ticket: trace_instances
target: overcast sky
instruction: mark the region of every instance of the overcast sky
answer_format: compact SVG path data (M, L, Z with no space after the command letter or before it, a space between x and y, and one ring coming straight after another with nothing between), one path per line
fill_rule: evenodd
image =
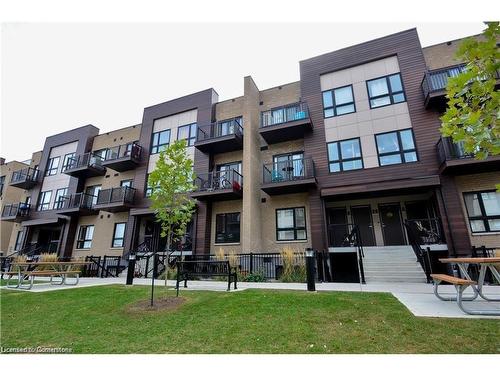
M422 47L478 33L484 28L481 22L455 24L410 23L362 24L349 23L319 24L188 24L3 24L1 39L1 130L0 155L9 160L27 160L34 151L41 150L47 136L88 124L94 124L103 132L141 123L144 107L212 87L218 92L221 100L243 95L243 76L251 75L261 90L299 79L299 61L307 58L417 26Z

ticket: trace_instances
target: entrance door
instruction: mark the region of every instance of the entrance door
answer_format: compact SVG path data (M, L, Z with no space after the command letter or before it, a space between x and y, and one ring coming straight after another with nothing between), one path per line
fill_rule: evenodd
M400 204L396 203L397 204L387 204L379 206L379 212L382 229L384 240L384 245L388 246L395 245L405 245L405 239L402 227Z
M328 232L328 237L329 247L337 247L346 246L344 243L344 239L348 233L347 214L347 209L343 207L341 208L327 208Z
M363 246L375 246L375 241L374 236L372 219L371 210L370 206L359 206L355 207L351 207L351 212L354 224L356 224L360 231L361 242Z

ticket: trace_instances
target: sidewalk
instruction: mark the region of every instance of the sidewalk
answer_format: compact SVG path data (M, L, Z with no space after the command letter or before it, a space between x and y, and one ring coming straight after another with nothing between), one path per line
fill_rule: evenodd
M473 318L500 319L500 317L488 316L474 316L465 314L460 310L455 302L446 302L438 300L433 293L433 285L422 283L372 283L363 285L356 283L316 283L317 292L339 291L354 292L381 292L390 293L410 310L417 317ZM120 284L125 286L125 277L116 278L81 278L79 284L75 286L58 286L46 284L35 284L29 292L37 293L95 286ZM250 289L291 290L306 291L306 284L298 283L288 283L270 282L262 283L238 282L238 290L230 292L237 292ZM187 290L181 287L181 295L185 290L226 291L227 282L221 281L189 281ZM464 302L464 304L472 304L481 309L500 309L500 302L490 303L479 298L472 302ZM500 298L500 286L484 286L484 292L489 296ZM134 285L142 285L147 286L151 285L151 279L134 279ZM454 294L454 287L450 285L440 286L440 292ZM164 286L164 280L155 280L155 286ZM175 287L175 281L169 279L168 286ZM6 286L0 289L6 290Z

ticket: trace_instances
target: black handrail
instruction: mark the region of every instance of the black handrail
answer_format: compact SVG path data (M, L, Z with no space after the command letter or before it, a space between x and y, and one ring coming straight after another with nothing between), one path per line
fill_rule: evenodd
M213 191L230 189L237 190L242 190L243 186L243 177L238 171L234 170L226 170L214 172L211 172L207 174L201 174L196 177L194 184L196 187L196 191Z
M130 157L131 159L140 160L142 153L142 147L136 143L128 143L117 146L113 147L107 149L104 160L105 161L115 160L123 158Z
M424 244L420 235L418 227L416 223L405 220L404 225L407 232L408 239L409 243L413 250L416 256L417 260L421 266L426 276L427 283L430 283L432 279L430 275L432 274L432 269L429 252L431 248L427 247L424 250L422 247Z
M197 141L201 141L209 139L213 139L221 137L232 134L241 135L243 134L243 128L238 119L234 118L236 119L215 122L207 125L202 125L198 126L197 131Z
M446 240L443 233L444 233L441 221L439 218L426 218L422 219L406 219L407 223L413 227L413 231L414 235L418 236L418 242L422 245L442 244L446 244Z
M261 121L260 126L264 127L281 124L293 121L301 120L309 118L309 110L306 102L299 102L295 103L273 108L269 110L261 112Z
M66 166L65 171L66 172L83 167L91 167L102 170L106 168L102 166L103 158L102 156L101 156L91 152L79 155L69 158Z
M280 161L263 165L263 184L271 183L275 183L300 180L307 179L315 177L315 170L312 158L303 158L299 159Z
M89 209L90 211L93 207L94 201L97 197L93 195L87 193L81 192L82 193L70 194L72 195L63 196L60 200L55 202L54 207L56 210L60 210L78 208Z
M96 202L96 205L108 204L113 203L126 203L133 204L136 189L128 186L118 187L114 188L106 189L99 191Z
M364 251L361 234L358 225L345 223L347 224L330 224L327 226L328 236L328 247L352 247L356 248L358 263L358 268L361 282L366 284L365 278L363 261L364 255Z
M451 137L441 137L437 143L436 146L438 157L440 164L441 164L448 160L465 159L474 157L474 155L466 153L464 147L463 142L454 143Z
M19 170L13 172L11 178L11 183L17 183L27 181L33 181L33 182L37 181L39 173L39 170L34 168L29 167Z
M6 205L3 207L1 216L4 217L28 217L30 213L31 205L31 204L20 202L21 203L10 204Z

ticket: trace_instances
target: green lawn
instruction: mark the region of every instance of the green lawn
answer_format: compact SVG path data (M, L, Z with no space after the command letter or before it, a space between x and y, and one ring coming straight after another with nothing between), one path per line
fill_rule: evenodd
M327 292L313 293L293 291L248 290L234 293L182 291L181 295L187 298L187 302L175 311L130 313L126 306L149 297L149 288L141 286L126 287L117 285L83 288L41 293L1 291L1 347L43 346L72 348L75 353L500 353L500 333L498 320L416 318L390 294L372 293ZM159 286L157 296L165 291Z

